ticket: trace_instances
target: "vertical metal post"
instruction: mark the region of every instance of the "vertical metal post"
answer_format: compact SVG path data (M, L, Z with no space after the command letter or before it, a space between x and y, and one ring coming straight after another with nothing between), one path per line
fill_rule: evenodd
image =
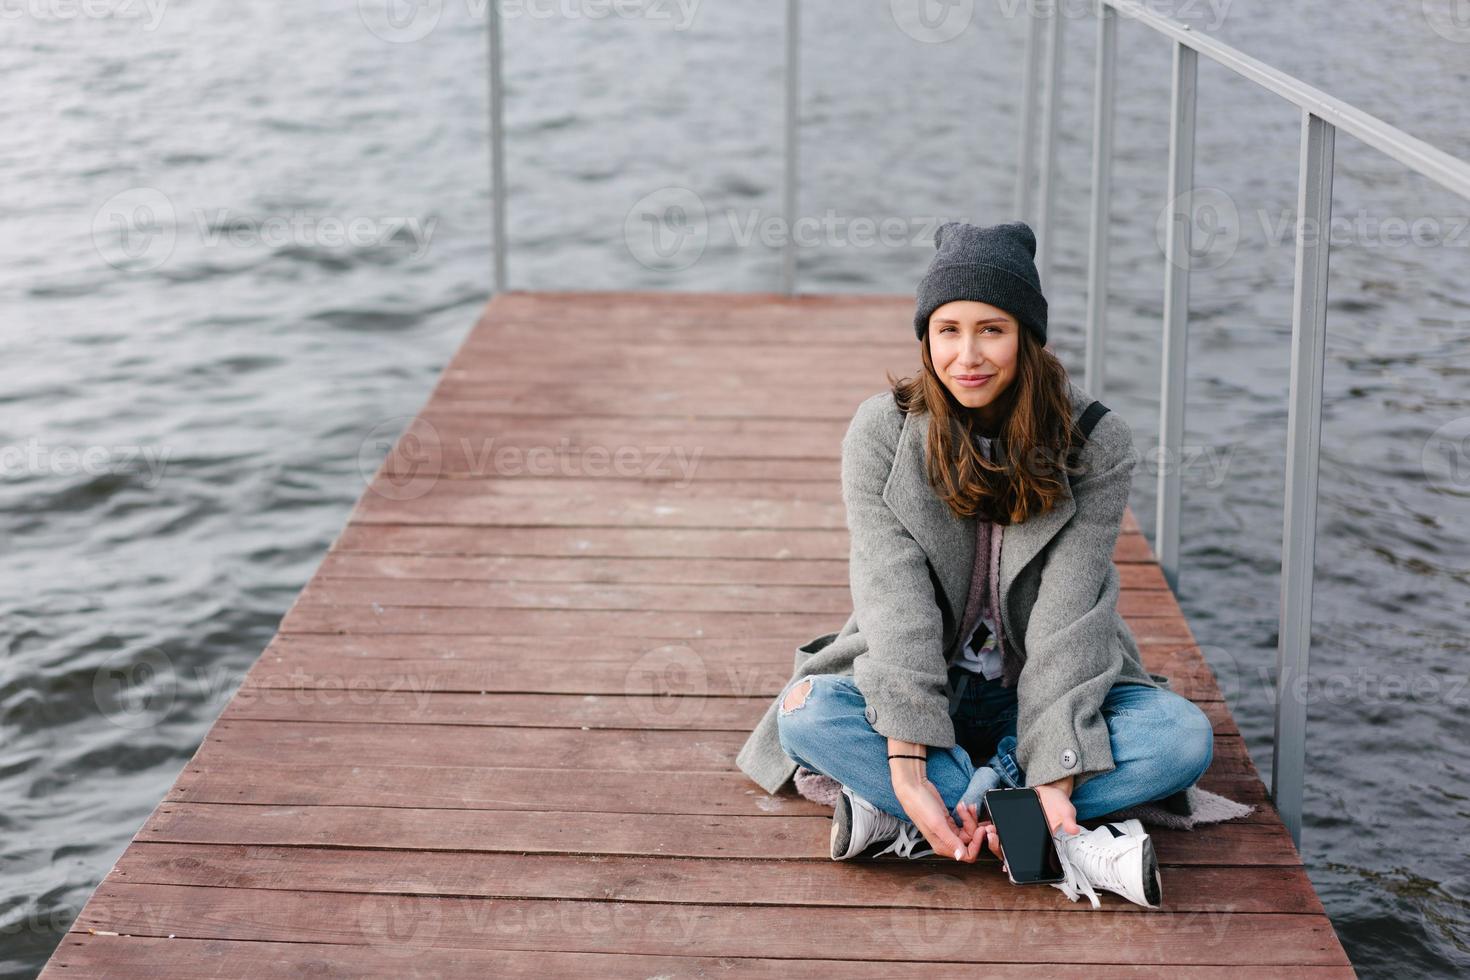
M1160 462L1157 490L1157 513L1155 549L1168 585L1177 593L1179 577L1179 531L1182 477L1179 464L1184 432L1190 255L1193 217L1191 205L1196 123L1197 52L1176 40L1173 51L1166 241L1165 245L1166 271L1163 312L1162 365L1159 448Z
M1034 209L1032 193L1032 181L1035 164L1034 156L1039 76L1041 57L1041 36L1036 15L1029 4L1020 8L1026 11L1026 37L1022 73L1022 100L1019 108L1017 182L1015 192L1015 219L1029 222L1034 220Z
M1298 209L1287 447L1284 522L1271 796L1295 844L1300 848L1305 763L1306 701L1290 693L1307 678L1312 612L1317 499L1325 352L1330 220L1334 159L1335 126L1303 109L1299 168Z
M786 11L785 113L783 205L787 229L783 252L782 269L782 291L787 295L794 295L796 286L796 257L794 237L794 226L797 220L799 109L799 79L800 21L798 0L787 0Z
M1092 189L1085 340L1085 386L1094 398L1104 398L1104 335L1106 327L1110 198L1110 181L1115 91L1116 17L1113 8L1098 0L1097 5L1098 26L1093 111L1093 144L1091 178Z
M491 174L493 270L494 292L499 293L507 288L506 187L505 178L503 128L503 73L500 14L498 2L491 2L487 5L488 39L489 131Z
M1041 211L1035 228L1037 240L1036 266L1043 291L1051 287L1050 276L1054 247L1054 205L1056 177L1056 137L1057 123L1061 108L1061 87L1063 52L1063 18L1060 4L1053 4L1049 15L1048 32L1048 57L1049 75L1043 120L1043 145L1039 192Z

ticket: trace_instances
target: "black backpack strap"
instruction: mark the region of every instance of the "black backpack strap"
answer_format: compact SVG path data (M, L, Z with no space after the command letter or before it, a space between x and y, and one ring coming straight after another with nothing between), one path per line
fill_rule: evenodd
M1082 442L1088 438L1098 421L1108 412L1109 408L1096 399L1083 412L1078 423L1082 439L1073 443L1068 455L1069 480L1077 465L1077 454L1080 450Z

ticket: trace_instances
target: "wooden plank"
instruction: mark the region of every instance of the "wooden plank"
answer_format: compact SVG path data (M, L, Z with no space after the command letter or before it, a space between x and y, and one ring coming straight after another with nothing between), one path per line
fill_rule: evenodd
M498 693L449 692L403 688L391 691L370 691L345 666L342 684L323 687L266 687L255 685L243 687L222 713L221 719L296 722L350 722L385 725L492 725L518 727L562 727L573 717L585 728L606 730L636 727L682 729L696 719L700 729L749 733L780 689L760 697L713 696L701 693L697 719L687 718L685 710L671 705L669 695ZM1199 702L1217 735L1239 735L1238 728L1223 701Z
M787 980L791 977L829 975L838 970L850 980L885 980L895 975L892 963L787 958L680 956L540 951L414 948L412 958L384 956L380 947L333 944L100 936L70 934L41 978L51 980L91 975L128 980L194 980L201 976L234 980L259 977L310 977L328 980L481 980L488 976L510 980L541 980L548 976L622 978L726 976L736 969L740 976L768 980ZM1203 980L1280 980L1280 966L1192 966L1189 976ZM1104 980L1131 978L1174 980L1179 967L1096 964L1088 966L1088 976ZM1051 964L998 963L985 966L986 977L1050 980L1057 972ZM927 980L973 980L976 968L971 964L913 960ZM1356 976L1349 966L1292 966L1292 975L1307 980L1342 980Z
M422 725L388 726L373 724L219 720L212 728L194 757L200 765L269 762L300 765L314 762L367 763L387 758L409 765L473 765L492 759L499 765L543 769L566 768L630 768L671 773L735 771L734 758L745 738L744 732L697 729L647 729L615 730L613 735L583 727L528 728L508 726ZM1240 737L1216 734L1211 771L1248 775L1256 773ZM697 705L691 716L697 721Z
M935 867L923 861L833 862L818 855L799 860L664 858L612 854L591 862L577 853L538 856L535 875L526 875L523 856L514 852L462 852L141 842L129 849L111 876L113 880L135 884L210 885L217 887L556 899L608 900L708 904L771 904L772 880L779 880L779 902L786 905L885 908L914 904L913 885L935 877ZM1322 914L1321 905L1305 876L1292 867L1174 864L1165 866L1164 910ZM942 887L923 897L925 907L979 911L1017 907L1057 910L1056 896L1046 889L1014 888L990 867L956 869ZM1103 900L1109 910L1148 915L1149 911L1111 895ZM1062 903L1062 910L1091 911L1087 903Z
M416 634L565 634L672 639L703 636L766 636L779 643L784 638L799 638L798 643L841 626L830 613L690 612L682 610L484 609L461 607L406 606L369 602L341 605L296 603L282 621L281 632L297 633ZM1185 623L1173 616L1138 616L1129 623L1139 644L1169 641L1188 643L1193 638Z
M411 524L349 524L334 544L333 553L388 552L412 554L489 555L554 557L685 558L695 554L709 558L744 559L826 559L848 561L850 544L846 528L785 529L635 528L598 527L594 535L589 528L543 527L426 526ZM1142 535L1121 534L1114 556L1115 562L1154 562Z
M441 581L643 584L653 583L829 586L847 589L850 583L846 560L787 560L691 558L675 557L661 559L596 557L577 558L515 555L499 556L475 556L344 552L330 554L323 560L313 581L326 581L343 579ZM1167 585L1157 564L1128 563L1118 565L1122 590L1167 590Z
M350 764L302 764L256 763L237 771L215 766L188 765L169 792L166 802L229 803L306 806L382 806L386 807L574 811L594 805L603 813L812 816L830 820L832 810L789 791L771 796L752 786L742 773L680 773L672 779L666 773L620 770L542 769L496 766L424 766L357 762ZM1201 787L1259 807L1240 822L1267 823L1277 820L1258 777L1210 771L1199 781Z
M802 957L818 952L829 959L903 962L918 957L976 964L998 962L1190 964L1289 964L1344 965L1346 961L1324 916L1271 913L1195 912L1136 914L1129 912L1004 908L979 917L970 911L922 907L924 894L945 884L925 876L913 890L913 905L885 908L805 907L795 929L789 907L645 902L488 899L401 894L362 894L103 883L77 920L79 928L95 927L132 935L334 943L378 947L382 955L410 958L418 948L497 949L685 955Z
M473 610L516 609L671 611L698 612L824 613L840 626L852 609L848 585L769 585L733 582L721 584L555 582L547 583L396 579L342 579L318 577L302 591L296 608L316 605L345 607L371 605ZM1126 616L1166 618L1175 606L1174 597L1164 590L1122 590L1117 606Z

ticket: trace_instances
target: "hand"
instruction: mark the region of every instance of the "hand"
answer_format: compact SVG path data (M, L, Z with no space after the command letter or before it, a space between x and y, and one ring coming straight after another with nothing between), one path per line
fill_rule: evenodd
M973 840L984 841L993 855L1002 861L1004 866L1004 857L993 822L989 821L979 822L977 807L973 804L960 803L955 810L960 814L964 839L969 843Z
M1059 830L1066 834L1080 833L1083 829L1076 823L1076 811L1069 794L1071 780L1069 776L1064 784L1055 783L1038 785L1034 788L1040 798L1050 832L1055 835Z
M924 776L914 781L905 781L894 786L895 794L907 815L937 854L967 863L973 863L978 857L982 837L975 836L973 829L967 830L954 822L936 786Z

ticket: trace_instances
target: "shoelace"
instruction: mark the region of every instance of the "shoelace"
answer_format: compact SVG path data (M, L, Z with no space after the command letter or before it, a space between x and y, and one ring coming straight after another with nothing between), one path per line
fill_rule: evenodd
M1081 895L1087 894L1093 909L1100 908L1101 902L1085 870L1073 859L1072 848L1091 845L1088 849L1091 853L1101 856L1100 851L1088 838L1086 830L1082 834L1066 835L1059 833L1054 835L1065 878L1062 882L1052 883L1058 888L1074 903ZM1105 864L1111 864L1116 855L1108 855Z
M927 846L927 841L912 823L901 821L889 814L882 814L898 826L896 838L886 847L877 853L875 857L892 852L911 859L921 857L935 853L932 847ZM914 853L914 848L921 843L925 845L925 850Z

